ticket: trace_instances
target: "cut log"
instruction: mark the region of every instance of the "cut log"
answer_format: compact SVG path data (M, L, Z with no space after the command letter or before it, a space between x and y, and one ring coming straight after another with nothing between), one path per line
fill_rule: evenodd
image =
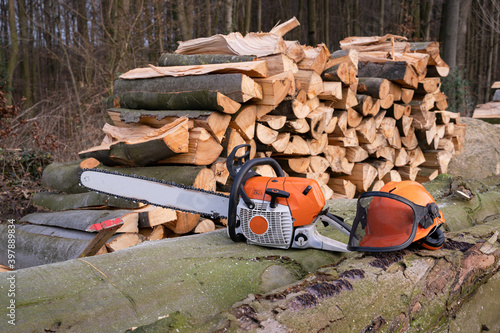
M285 54L274 54L276 55L271 55L264 57L258 58L258 60L262 60L266 61L268 70L268 76L272 76L278 74L282 74L280 73L291 71L289 72L295 73L298 71L298 67L296 63L289 57Z
M215 179L217 184L218 183L224 185L226 184L230 175L226 164L226 159L222 158L221 158L216 161L216 162L212 164L211 169L214 173Z
M412 89L401 88L401 101L406 104L408 104L412 101L414 94L414 90Z
M175 210L159 207L154 208L154 209L139 213L139 228L152 228L156 226L169 222L176 221L177 217Z
M258 121L262 123L266 123L267 126L274 130L278 130L282 129L285 125L287 119L286 116L272 115L265 115L262 117L258 118Z
M439 170L439 173L447 173L448 165L451 159L452 155L450 152L442 150L429 150L427 151L422 151L426 161L421 164L422 167L437 169Z
M409 165L414 168L418 167L419 166L424 163L425 163L426 159L420 148L421 147L415 147L417 148L411 150L407 150L407 152L409 159Z
M361 147L357 146L358 147L347 147L346 150L346 158L347 158L349 162L360 162L368 158L368 152Z
M115 238L106 244L106 247L109 252L113 252L134 246L140 243L146 239L141 235L137 233L125 233L120 235L119 235Z
M276 106L283 101L285 97L289 94L292 86L293 88L292 95L295 91L294 76L292 72L285 72L270 77L264 78L255 79L256 82L261 85L262 89L262 96L255 100L254 99L254 103L259 104Z
M171 230L176 234L180 235L185 234L193 230L197 225L201 216L197 214L193 214L182 212L177 211L176 213L177 217L175 221L169 222L164 224L167 228Z
M316 47L308 46L303 46L304 50L305 57L298 63L298 67L302 70L314 70L318 75L322 73L325 67L326 62L330 57L330 53L328 49L325 44L320 44Z
M342 163L343 163L343 159L346 159L346 148L341 147L332 145L328 145L325 149L324 151L324 155L328 162L329 162L331 170L334 172L341 173L344 171Z
M420 170L418 167L404 166L397 168L397 170L403 180L411 180L415 181L419 170Z
M342 99L338 101L334 101L326 103L325 104L336 109L345 109L352 108L358 104L358 99L357 101L356 95L352 90L345 86L342 90Z
M337 194L341 194L345 196L346 199L353 199L356 193L356 185L354 184L350 181L345 179L337 178L331 178L329 182L328 181L328 186Z
M385 184L385 182L383 180L379 179L377 180L375 180L372 184L369 189L369 191L379 191Z
M405 148L401 148L401 149L396 150L396 154L394 164L397 167L401 167L409 163L409 157Z
M381 78L373 77L359 77L359 83L357 89L358 93L361 94L368 95L375 98L380 99L385 99L391 92L391 84L389 80Z
M187 151L188 127L188 119L183 117L158 129L148 128L147 132L142 130L147 126L140 127L138 135L133 135L133 129L114 127L108 124L105 125L108 131L113 131L115 136L118 140L111 143L102 145L88 149L79 153L80 158L95 158L106 165L118 165L141 166L157 162L166 158L174 156ZM125 137L133 138L131 140L125 139Z
M371 112L372 112L373 104L373 100L371 96L358 94L356 96L357 101L357 105L353 106L353 109L357 111L364 116L373 115Z
M439 78L425 78L422 80L420 80L417 88L415 92L415 93L420 94L434 93L437 92L441 85L441 79Z
M425 183L426 182L431 181L436 178L439 174L439 170L438 169L434 169L421 167L417 174L416 181L421 183Z
M144 237L145 237L147 241L154 241L169 237L168 236L164 226L162 225L158 225L152 228L140 228L139 233Z
M189 109L200 110L204 107L194 105L183 107L162 107L157 104L167 104L181 103L181 101L185 104L188 97L193 96L192 101L188 100L191 104L196 102L196 98L201 98L208 99L204 95L200 95L200 92L214 92L216 91L234 101L242 104L252 98L262 98L262 87L249 77L243 74L220 74L218 75L207 75L192 77L187 76L183 77L163 77L148 79L127 80L119 79L115 81L114 86L113 93L120 96L125 93L136 92L142 92L147 95L138 95L135 103L142 103L133 107L127 107L134 109L142 108L149 109ZM147 100L156 96L152 93L161 93L158 98L158 102ZM124 103L133 103L135 100L128 100ZM174 94L179 92L185 92L179 95ZM197 103L203 105L204 100ZM177 96L182 100L174 99ZM172 97L173 101L167 101ZM218 112L223 110L216 109ZM192 95L195 92L199 93Z
M323 153L329 143L328 136L325 132L318 139L308 139L307 142L309 149L311 155L317 155Z
M232 119L229 125L240 133L244 139L249 140L253 139L255 131L256 111L256 105L244 105Z
M308 172L317 173L323 173L329 168L330 164L328 160L324 157L320 156L311 156Z
M202 219L195 228L194 231L194 233L198 234L203 233L214 231L215 231L215 225L213 221L209 219Z
M413 68L404 61L399 61L379 63L360 61L358 65L358 73L359 77L373 77L382 78L396 82L405 87L416 89L418 85L418 78Z
M448 66L428 66L427 69L427 77L445 77L449 75L450 69Z
M308 114L306 118L310 127L310 133L313 138L318 140L324 132L324 130L329 123L332 118L333 113L334 109L333 108L322 106L324 107L318 107Z
M380 107L383 109L387 109L391 108L391 107L394 103L394 98L392 94L388 94L386 98L378 100L380 101Z
M300 24L296 17L292 17L292 18L284 22L273 27L270 31L271 34L275 34L281 36L283 36L288 32L294 29L295 27L300 26Z
M375 152L375 157L378 158L384 158L387 160L388 160L393 163L395 162L396 154L396 149L392 147L387 147L384 147Z
M141 110L117 108L110 108L107 112L114 125L120 127L126 127L136 123L147 125L154 128L159 128L176 120L180 117L186 117L193 122L193 126L198 127L203 127L216 138L218 142L221 142L227 128L231 119L231 115L220 112L204 110Z
M328 137L329 143L327 144L332 145L344 147L354 147L359 146L358 135L357 137L356 130L353 128L348 128L345 132L344 136L329 135Z
M310 70L300 70L294 74L295 78L300 84L302 89L307 93L307 97L311 99L317 96L324 91L323 82L321 76L315 72Z
M393 169L394 170L390 170L383 178L383 180L385 183L394 182L398 182L402 181L402 179L398 171Z
M405 105L393 103L391 107L389 108L387 108L387 116L391 117L397 120L398 120L402 117L405 112L411 112L411 107L409 105ZM407 108L410 109L409 111L406 111Z
M55 191L73 194L78 193L83 193L88 191L87 189L79 185L79 175L86 166L80 159L76 161L64 162L57 162L49 164L43 171L41 181L43 187ZM87 159L91 161L98 161L94 159ZM84 166L82 168L82 162Z
M348 108L347 111L347 125L350 127L355 128L355 127L359 126L363 119L363 115L352 108Z
M330 134L334 132L337 125L338 118L332 116L332 118L325 128L324 131L325 133ZM356 111L352 110L351 112L355 113L358 115L359 115Z
M307 171L310 165L311 158L309 157L302 157L300 158L277 158L275 159L280 165L285 172L290 173L305 174Z
M339 110L335 110L332 116L332 119L337 119L336 127L335 128L333 132L335 135L339 136L343 136L346 134L348 123L348 111Z
M378 179L382 180L386 174L390 172L390 171L394 166L394 164L390 161L383 159L369 159L363 162L367 163L374 167L377 171Z
M252 61L256 58L250 55L244 56L227 55L217 54L199 54L187 55L171 53L163 53L160 57L158 63L159 66L190 66L194 65L215 64L228 63L247 62Z
M405 136L401 136L401 141L402 145L406 147L408 149L415 149L418 145L418 140L415 134L415 132L414 127L410 127L407 134Z
M372 143L375 139L376 134L376 130L375 121L373 117L365 117L361 122L355 129L357 133L359 143Z
M325 66L327 68L329 68L340 63L347 63L347 64L356 68L358 67L358 63L359 53L357 50L351 49L348 49L344 50L338 50L332 53L330 58Z
M178 155L162 160L158 161L158 163L171 164L183 164L204 165L208 165L214 162L219 156L223 149L221 145L203 128L194 128L189 131L189 145L188 153L176 154Z
M356 187L356 190L361 193L368 191L369 188L378 175L377 169L369 164L365 163L355 163L351 175L341 176L340 178L351 181Z
M305 56L304 50L298 41L285 41L286 46L287 48L285 52L284 53L289 57L296 63L300 62Z
M286 122L284 127L282 130L291 132L292 133L297 133L301 134L306 133L310 131L310 127L306 119L297 119L295 120L291 120Z
M286 148L283 153L283 154L288 155L311 155L311 151L308 142L304 140L301 136L297 135L292 135L288 144Z
M325 81L330 81L341 82L347 85L354 83L351 75L350 67L348 63L342 62L331 66L328 68L321 74L321 78Z
M287 98L269 113L272 115L285 116L288 120L301 119L305 118L309 114L311 110L308 106L296 99Z
M389 81L390 85L390 86L389 90L391 95L393 95L394 102L395 101L401 101L402 95L401 86L398 84L391 81Z
M260 123L258 123L257 122L255 135L257 140L262 143L268 145L270 145L277 140L277 139L279 132L276 131Z
M380 133L376 133L375 138L372 143L370 143L362 144L362 147L371 155L375 154L375 152L384 147L387 146L387 141L384 136Z
M448 107L447 97L444 93L440 92L439 92L435 94L435 108L433 109L437 109L441 111L446 110Z
M177 54L218 54L241 55L254 55L259 57L279 53L284 53L286 50L286 45L280 35L268 33L247 33L244 37L238 32L233 32L227 35L215 35L210 37L200 38L179 42L179 46L175 52Z
M244 74L250 77L265 77L269 75L266 61L247 61L249 62L212 64L179 66L154 66L150 64L149 67L143 68L136 68L125 73L119 76L120 79L144 79L169 76L169 77L190 76L213 74Z
M318 95L319 99L324 100L335 101L333 102L338 101L342 99L342 83L340 82L334 82L327 81L323 82L323 92L322 92Z

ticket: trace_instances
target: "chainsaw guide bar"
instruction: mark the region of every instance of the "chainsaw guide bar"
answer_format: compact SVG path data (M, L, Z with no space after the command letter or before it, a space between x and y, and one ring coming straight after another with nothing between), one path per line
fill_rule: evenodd
M213 219L222 218L227 220L229 196L215 192L156 179L133 175L125 174L113 171L94 169L84 169L80 174L80 185L96 192L132 201L194 214L198 214L205 217Z

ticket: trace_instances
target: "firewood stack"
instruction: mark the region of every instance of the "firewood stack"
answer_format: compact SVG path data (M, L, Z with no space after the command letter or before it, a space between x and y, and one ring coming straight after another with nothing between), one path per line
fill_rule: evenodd
M224 161L235 146L246 143L251 146L251 158L269 156L277 160L289 176L315 178L321 186L326 199L355 197L356 193L379 189L387 182L408 179L426 182L447 171L450 158L463 150L465 128L457 114L447 111L446 97L440 90L440 78L448 74L449 68L440 57L437 43L409 43L402 37L391 35L380 37L348 37L340 43L341 50L331 53L324 44L309 46L282 39L284 34L300 24L294 18L264 33L218 35L181 42L175 54L162 54L158 65L134 69L124 74L115 82L113 95L108 102L109 123L103 128L105 138L102 144L79 153L83 165L73 164L68 172L74 179L79 169L96 167L172 181L214 191L230 192L231 181ZM201 231L215 230L214 222L205 220L199 221L199 216L160 208L142 207L135 220L141 228L132 232L153 239L165 237L167 233L178 235L197 229ZM258 172L265 176L274 176L271 168L259 167ZM68 205L53 210L82 208L83 204ZM110 203L97 201L94 205L114 206ZM48 194L39 194L38 203Z

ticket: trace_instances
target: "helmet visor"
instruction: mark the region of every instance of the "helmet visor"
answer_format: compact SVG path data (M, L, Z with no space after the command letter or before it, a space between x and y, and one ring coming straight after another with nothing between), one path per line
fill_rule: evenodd
M373 252L395 251L407 247L413 240L415 236L419 220L421 217L419 206L404 198L387 192L366 192L360 196L358 200L356 216L352 227L348 245L349 250Z

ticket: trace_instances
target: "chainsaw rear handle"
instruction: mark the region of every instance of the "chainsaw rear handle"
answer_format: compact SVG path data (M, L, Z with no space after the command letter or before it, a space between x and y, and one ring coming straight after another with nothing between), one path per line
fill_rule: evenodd
M240 234L236 234L237 220L237 208L239 201L239 197L241 196L248 208L253 209L255 206L253 202L245 192L243 186L247 179L253 176L259 176L251 169L260 165L270 165L276 173L277 177L285 177L284 172L276 160L268 157L249 160L242 165L237 172L235 171L232 163L238 150L243 147L248 148L247 153L238 159L239 164L245 157L248 159L250 149L250 145L244 144L235 147L229 156L226 162L227 164L228 170L232 170L235 176L229 199L228 216L228 231L230 238L234 241L245 241L244 235Z

